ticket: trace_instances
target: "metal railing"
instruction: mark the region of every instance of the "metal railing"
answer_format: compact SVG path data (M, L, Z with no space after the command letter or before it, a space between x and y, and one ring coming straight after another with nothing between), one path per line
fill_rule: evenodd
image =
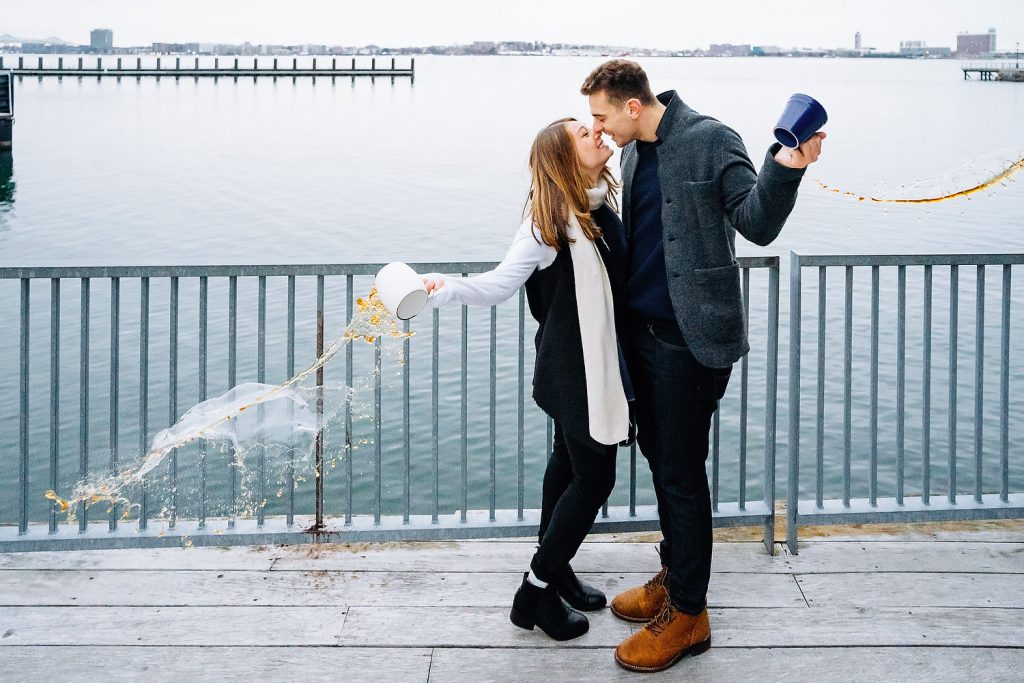
M839 523L1003 518L1024 516L1024 487L1010 487L1010 343L1012 266L1024 264L1024 254L986 255L813 256L791 254L788 440L787 545L795 554L800 525ZM815 395L815 460L801 464L802 343L804 338L802 308L804 269L817 269L817 372L811 384ZM959 418L962 408L959 331L960 325L960 268L974 268L973 412L973 453L969 467L960 462ZM828 382L840 373L826 373L826 366L838 364L827 340L829 317L828 273L843 272L842 428L837 435L826 429L826 415L836 404L826 399ZM932 407L935 358L933 329L945 324L947 410L941 413ZM1001 279L998 362L991 346L986 346L987 310L992 302L986 298L986 281L997 272ZM854 315L854 273L870 271L869 313L865 316ZM933 277L936 268L948 276L948 319L935 318ZM986 409L985 385L995 383L985 370L998 365L998 418ZM841 451L841 477L830 493L825 462L831 447ZM907 419L908 364L912 366L914 383L921 396L914 425ZM879 368L892 372L895 392L880 409ZM931 457L937 422L945 419L945 462ZM881 358L879 338L882 331L893 338L895 358ZM895 278L895 298L879 296L882 275ZM920 343L919 352L907 357L908 319L915 323L921 335L912 332L912 343ZM909 289L921 304L908 306L908 268L913 276ZM998 438L986 438L986 422L998 427ZM855 335L868 351L855 359ZM891 449L891 458L879 451L887 441ZM879 483L880 466L889 472ZM813 490L814 499L800 498ZM854 324L855 317L870 324ZM861 446L854 449L855 435Z
M261 455L244 492L235 452L228 448L223 463L201 443L187 462L182 448L168 454L166 466L148 475L133 508L112 507L99 519L86 508L77 509L77 522L66 522L55 504L41 499L46 488L65 495L74 482L99 473L117 474L145 452L157 426L174 424L185 406L217 394L211 368L228 389L241 381L282 382L324 351L325 329L342 329L353 316L355 297L369 290L380 264L330 265L0 268L0 306L17 302L17 344L10 326L3 332L19 365L16 444L3 448L1 464L17 462L17 471L0 472L0 551L358 540L404 540L535 535L540 513L526 501L539 498L540 482L551 440L552 424L527 398L527 367L534 353L527 336L536 326L526 312L525 290L505 304L490 309L485 333L469 322L481 317L466 306L427 312L403 324L406 331L429 334L429 363L423 343L404 338L398 378L389 385L380 372L382 343L345 348L343 377L346 388L366 383L367 413L347 401L342 426L317 434L310 487L300 487L293 460L275 478ZM740 362L739 391L731 390L714 419L709 470L715 525L762 525L769 553L774 545L775 455L779 309L779 258L740 258L743 292L754 351ZM627 472L594 524L597 531L657 529L658 518L647 476L638 475L636 446L619 463ZM413 263L416 270L466 275L491 269L494 263ZM755 418L764 410L761 481L747 459ZM750 406L751 386L763 381L765 404ZM122 317L127 297L137 295L138 318ZM341 382L342 369L330 366L317 372L317 385L325 385L325 369ZM751 279L767 300L765 307L751 302ZM64 398L68 386L77 391L77 415ZM37 376L47 375L50 390L41 402ZM109 298L98 298L97 280L109 285ZM258 502L241 515L243 494ZM65 339L68 326L80 329L71 345ZM66 300L78 298L77 310L69 317ZM49 318L49 336L36 331ZM457 391L458 416L448 399ZM6 423L0 414L0 445ZM40 426L44 403L48 425ZM106 394L97 409L95 394ZM66 461L77 454L77 469Z

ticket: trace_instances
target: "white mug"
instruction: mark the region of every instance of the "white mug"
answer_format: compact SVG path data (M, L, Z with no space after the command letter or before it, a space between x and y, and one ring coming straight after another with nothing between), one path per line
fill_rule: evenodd
M420 312L426 303L428 295L421 277L409 266L402 262L392 262L380 269L375 277L375 285L378 295L385 307L395 315L398 319L405 320L412 318Z

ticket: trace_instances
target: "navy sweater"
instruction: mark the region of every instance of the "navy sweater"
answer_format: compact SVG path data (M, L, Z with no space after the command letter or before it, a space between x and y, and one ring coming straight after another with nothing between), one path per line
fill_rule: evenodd
M658 172L657 142L636 141L638 161L633 181L630 200L631 232L627 237L629 250L629 270L626 288L627 308L645 315L675 322L675 315L669 293L663 244L662 197Z

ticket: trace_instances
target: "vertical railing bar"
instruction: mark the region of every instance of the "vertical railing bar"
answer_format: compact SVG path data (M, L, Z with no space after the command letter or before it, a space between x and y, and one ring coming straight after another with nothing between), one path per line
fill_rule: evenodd
M178 348L178 331L179 281L178 277L170 277L169 327L169 336L168 417L168 426L173 425L177 418ZM176 523L178 494L177 449L172 449L169 455L169 472L170 502L168 514L168 525L172 530Z
M89 278L82 278L80 286L80 313L81 317L80 336L80 399L79 432L80 447L79 460L79 479L84 480L88 477L89 457L89 412L90 354L90 290L91 282ZM79 517L79 532L86 532L88 523L87 508L84 503L78 505L77 513Z
M435 307L432 311L432 355L431 378L431 421L432 457L432 504L431 522L436 525L439 521L439 378L440 310Z
M345 383L346 389L345 423L346 493L345 524L351 526L353 517L353 500L354 472L352 442L352 398L353 376L353 347L351 342L346 345ZM354 278L353 274L346 274L346 326L350 324L354 315Z
M257 382L266 383L266 305L267 295L266 276L258 276L257 316ZM261 445L258 450L257 475L257 496L256 505L257 527L263 527L265 519L265 508L267 504L266 479L266 445ZM257 422L262 425L265 418L265 405L259 404L257 412Z
M114 276L111 280L111 303L110 326L111 342L110 353L110 443L109 474L114 477L118 472L118 440L119 418L119 315L120 279ZM108 525L110 531L116 530L118 522L117 504L113 503L110 510Z
M30 356L29 352L30 330L30 279L21 278L20 325L20 387L19 396L20 400L19 417L19 534L27 534L28 522L29 458L29 373Z
M779 313L779 295L780 283L778 262L769 267L768 340L767 339L765 437L765 446L763 484L764 500L768 513L763 524L763 542L770 556L775 554L775 497L777 412L778 390ZM794 530L793 553L797 552L795 540L797 531Z
M746 510L747 462L748 421L749 362L749 354L744 354L741 363L741 390L739 444L739 473L738 506L740 510ZM742 268L742 289L744 316L744 329L749 330L750 288L750 268ZM717 421L718 411L715 412Z
M296 314L295 310L296 298L296 278L293 274L287 277L286 359L286 376L290 378L295 376L295 356ZM286 476L287 498L286 524L290 527L294 524L295 502L295 453L293 442L288 451L288 459ZM289 410L294 411L294 405Z
M465 523L467 519L468 497L468 349L468 308L463 305L461 313L461 411L460 419L461 429L461 442L460 446L461 466L460 478L461 486L461 501L460 522ZM468 277L468 273L462 273L462 277Z
M489 435L490 439L489 458L489 520L493 522L497 519L495 511L496 505L497 479L496 464L496 442L497 438L496 429L497 377L497 351L496 347L497 325L497 306L491 306L489 349L490 353L489 387L490 391L489 404Z
M950 311L949 334L949 356L948 431L949 435L948 466L948 500L950 504L956 504L957 484L957 474L956 470L957 456L957 392L958 294L958 281L959 269L958 265L951 265L950 270Z
M409 524L411 511L411 424L410 401L410 321L405 319L403 329L405 335L403 342L403 443L404 467L404 499L403 522Z
M818 342L816 391L817 395L816 420L816 492L815 499L817 508L823 508L824 492L824 456L825 366L826 320L827 267L819 265L818 274Z
M208 383L208 279L205 275L199 278L200 286L199 323L199 402L206 400ZM198 526L202 530L206 525L207 503L207 492L206 488L207 470L206 464L207 444L205 440L199 440L199 494L200 500Z
M1001 350L1000 385L1000 468L1001 476L1000 499L1004 503L1008 502L1009 490L1009 366L1011 266L1008 264L1003 266L1002 291Z
M878 486L878 401L879 347L879 301L880 267L872 265L871 304L870 355L869 425L869 504L873 507L877 506Z
M381 339L378 335L374 341L374 487L374 507L373 512L374 524L381 524L382 508L382 416Z
M898 505L903 505L905 489L905 422L906 352L906 266L898 266L897 354L896 369L897 374L896 419L896 458L897 462L896 499Z
M787 516L787 546L789 551L794 554L798 553L799 454L800 438L800 363L801 341L801 268L799 255L791 251L790 280L790 327L789 350L789 423L788 436L789 466Z
M139 408L139 453L144 454L148 452L148 394L149 336L149 315L150 281L149 277L141 277L140 282L140 329ZM144 478L141 484L139 520L138 526L141 531L148 527L148 485Z
M316 371L317 396L316 401L316 435L314 448L315 452L315 475L314 479L315 495L315 515L314 528L318 530L324 527L324 479L326 475L324 467L324 426L323 418L324 406L323 398L324 376L324 367L320 366ZM317 279L316 304L316 349L317 359L323 356L324 350L325 277L318 274ZM375 367L379 369L379 362Z
M228 358L227 383L229 388L235 387L237 378L237 276L229 276L228 343ZM236 495L238 471L237 453L233 445L228 445L228 471L229 501L227 525L229 529L235 526L237 511L237 499ZM228 429L235 429L233 423Z
M984 380L984 334L985 312L985 265L977 265L976 303L976 334L975 357L975 462L975 502L982 502L983 480L983 408Z
M924 284L923 343L922 378L922 502L926 505L930 503L930 451L931 393L932 317L932 266L924 265Z
M60 401L60 278L52 278L50 282L51 297L50 308L51 319L50 332L50 454L49 472L50 476L49 489L57 492L59 485L59 439L60 417L59 405ZM57 533L58 503L51 500L49 512L49 534Z
M517 521L523 521L524 517L525 491L525 287L521 287L519 291L517 384L518 388L517 403Z
M844 357L844 443L842 472L843 488L843 507L850 507L851 491L852 428L852 339L853 317L853 267L847 266L845 270L845 294Z

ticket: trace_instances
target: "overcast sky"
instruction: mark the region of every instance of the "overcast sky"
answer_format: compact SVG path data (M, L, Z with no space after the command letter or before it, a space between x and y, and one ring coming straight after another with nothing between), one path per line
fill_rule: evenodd
M788 47L852 47L854 32L861 31L864 46L894 51L902 40L923 40L930 46L955 48L957 32L981 33L996 27L999 50L1012 50L1017 41L1024 42L1024 0L818 0L727 0L716 2L629 0L588 0L584 2L561 2L557 0L359 0L306 0L296 3L277 0L0 0L0 32L28 38L57 36L75 43L88 43L90 29L101 27L113 29L115 46L146 45L153 42L210 42L404 46L510 40L580 43L674 49L706 48L712 41Z

